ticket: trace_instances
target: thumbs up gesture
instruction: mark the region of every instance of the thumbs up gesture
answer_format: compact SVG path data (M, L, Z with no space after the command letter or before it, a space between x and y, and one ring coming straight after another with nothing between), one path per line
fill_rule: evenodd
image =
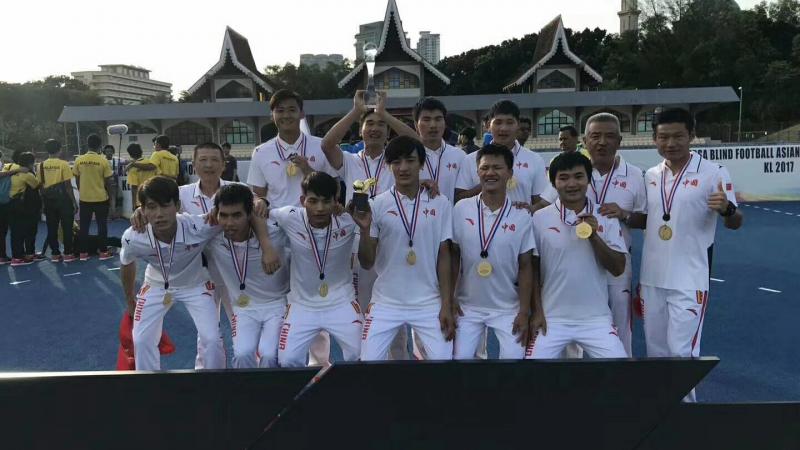
M722 181L718 181L717 189L709 195L708 202L708 208L716 211L720 213L725 212L728 206L728 200L724 188Z

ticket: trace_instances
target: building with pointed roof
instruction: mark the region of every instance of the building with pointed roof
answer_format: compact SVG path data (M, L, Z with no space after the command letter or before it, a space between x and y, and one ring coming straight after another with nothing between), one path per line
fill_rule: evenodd
M425 95L426 87L434 83L449 85L450 79L413 49L409 46L397 5L395 0L389 0L386 10L379 42L375 44L378 48L376 59L374 78L376 89L387 90L389 97L419 97ZM358 89L365 89L368 77L365 63L362 59L349 74L339 81L338 85L350 95Z
M223 43L218 62L187 90L190 101L205 102L262 101L268 98L276 90L275 83L259 71L254 60L248 40L230 27L226 27Z
M507 92L570 92L593 89L600 85L603 80L601 75L570 50L568 41L562 19L559 15L545 26L539 33L533 59L533 65L520 75L516 77L503 89Z

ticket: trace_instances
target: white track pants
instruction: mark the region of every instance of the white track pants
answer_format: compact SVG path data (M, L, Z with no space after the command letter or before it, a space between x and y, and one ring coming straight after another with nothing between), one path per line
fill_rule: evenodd
M482 343L485 345L485 341L487 328L492 328L499 342L499 359L523 359L525 348L521 343L517 342L518 335L512 334L513 324L518 312L496 311L470 307L462 304L461 308L464 315L457 318L456 336L454 342L454 359L476 359L476 352Z
M278 366L278 341L281 327L286 309L286 302L252 303L245 308L233 306L232 330L233 352L232 364L234 368L272 368Z
M627 355L615 328L609 323L587 323L573 324L547 323L547 335L538 332L526 350L525 359L555 359L560 357L569 343L577 343L587 354L591 358L626 358Z
M301 367L306 365L306 358L313 339L322 331L327 331L336 341L342 350L344 361L355 361L359 357L363 317L359 306L356 301L342 303L323 310L312 310L297 304L289 305L280 332L278 347L278 355L279 365L283 367Z
M452 360L453 348L453 343L446 341L442 333L439 318L440 307L417 309L403 309L372 303L368 307L362 338L361 361L385 360L391 344L400 329L409 325L419 337L428 357L433 360Z

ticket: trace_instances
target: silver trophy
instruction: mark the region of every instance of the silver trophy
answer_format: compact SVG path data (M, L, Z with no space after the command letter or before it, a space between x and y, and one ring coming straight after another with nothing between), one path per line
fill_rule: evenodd
M375 61L377 54L377 47L373 42L369 42L364 45L363 50L368 76L367 86L364 98L364 102L367 107L373 108L377 108L378 96L375 87L374 77Z

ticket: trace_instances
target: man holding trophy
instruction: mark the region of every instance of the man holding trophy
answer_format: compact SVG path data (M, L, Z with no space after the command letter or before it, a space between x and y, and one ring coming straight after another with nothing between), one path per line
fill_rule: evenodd
M355 93L353 108L327 132L321 143L321 147L331 167L336 170L346 186L346 203L354 200L357 211L365 211L368 200L390 189L394 184L394 178L384 159L384 151L389 137L390 129L399 135L416 136L416 132L386 111L386 91L374 91L373 71L368 67L369 75L368 90L359 90ZM354 256L353 278L359 304L364 307L370 303L372 289L376 276L374 270L363 270ZM357 120L360 125L360 132L365 148L356 154L342 151L338 145ZM370 44L365 45L365 55L370 59ZM352 253L357 254L357 244ZM359 191L362 195L353 195Z

